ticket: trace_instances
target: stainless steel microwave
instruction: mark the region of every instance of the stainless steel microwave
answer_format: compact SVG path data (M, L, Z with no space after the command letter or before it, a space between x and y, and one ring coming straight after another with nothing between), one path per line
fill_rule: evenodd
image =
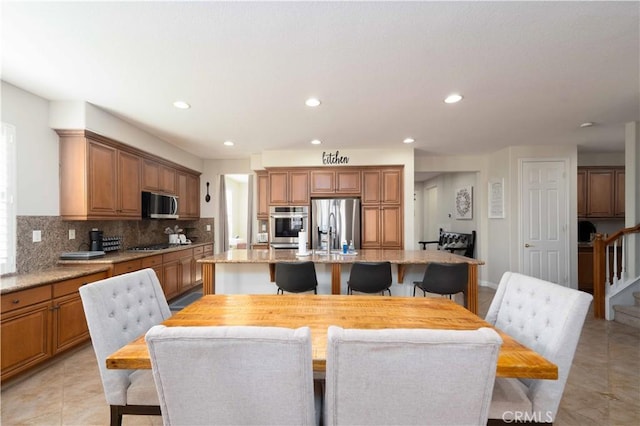
M141 200L142 202L142 218L163 219L178 219L178 197L176 196L156 193L143 191Z

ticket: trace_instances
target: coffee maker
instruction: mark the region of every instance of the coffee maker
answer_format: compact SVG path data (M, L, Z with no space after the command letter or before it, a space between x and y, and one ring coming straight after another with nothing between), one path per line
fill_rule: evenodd
M90 250L93 251L103 251L103 231L94 228L90 232Z

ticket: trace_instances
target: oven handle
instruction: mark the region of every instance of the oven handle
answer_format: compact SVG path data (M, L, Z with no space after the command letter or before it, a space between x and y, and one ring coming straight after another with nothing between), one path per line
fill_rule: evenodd
M282 215L271 215L270 217L275 219L280 218L298 218L303 219L308 217L308 215L300 215L298 214L294 215L290 215L284 214Z

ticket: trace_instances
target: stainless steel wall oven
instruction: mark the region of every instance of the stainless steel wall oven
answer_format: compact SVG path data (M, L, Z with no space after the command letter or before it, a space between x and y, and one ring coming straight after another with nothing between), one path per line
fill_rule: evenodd
M308 231L309 206L271 206L269 218L270 234L270 246L273 248L283 248L294 249L298 248L298 233L303 230Z

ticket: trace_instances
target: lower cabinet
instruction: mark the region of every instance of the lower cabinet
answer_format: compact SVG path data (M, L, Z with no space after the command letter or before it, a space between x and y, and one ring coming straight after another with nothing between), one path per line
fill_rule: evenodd
M162 285L165 296L168 300L172 299L191 288L195 285L193 278L194 249L193 248L171 252L163 255L163 276Z
M56 355L89 339L89 334L83 308L78 290L80 286L106 278L107 272L102 272L2 295L2 312L0 320L1 352L1 381L6 380Z
M361 244L362 248L401 249L403 240L402 231L402 210L401 206L386 206L366 205L362 207L362 239Z

